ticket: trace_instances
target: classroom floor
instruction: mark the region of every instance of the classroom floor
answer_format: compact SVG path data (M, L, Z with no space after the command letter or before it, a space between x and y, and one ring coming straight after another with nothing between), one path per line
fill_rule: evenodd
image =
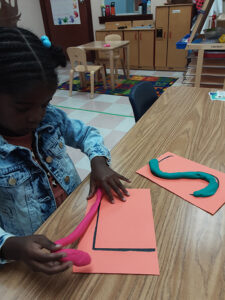
M128 97L100 94L95 94L94 99L90 99L89 93L79 92L73 91L72 96L69 98L68 91L62 90L57 90L51 102L51 104L55 105L67 113L69 117L81 120L86 124L98 128L104 138L104 142L110 151L119 141L132 127L135 123L131 106L130 105ZM68 147L68 153L72 159L79 174L82 180L90 173L90 166L89 159L79 150ZM173 86L177 86L182 85L183 76L183 72L154 71L138 70L132 70L129 72L133 75L158 76L169 77L177 77L178 79ZM69 78L69 70L70 66L69 65L65 68L58 68L59 83L66 82Z

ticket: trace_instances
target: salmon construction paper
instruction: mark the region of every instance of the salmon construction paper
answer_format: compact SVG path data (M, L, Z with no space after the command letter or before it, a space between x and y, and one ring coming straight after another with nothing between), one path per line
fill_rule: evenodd
M213 215L225 202L225 174L216 170L210 168L177 155L169 152L167 152L158 158L160 171L171 173L178 172L199 171L208 173L215 176L219 181L219 187L215 194L209 197L196 197L192 195L194 191L200 190L208 185L207 181L200 179L166 179L160 178L152 174L150 170L149 164L143 167L136 172L175 194L179 196L185 200L206 211Z
M153 217L152 212L151 198L149 189L128 189L130 196L126 197L127 201L123 202L116 198L115 204L111 204L105 196L103 196L98 212L84 235L79 242L78 249L89 253L91 257L91 262L88 266L78 267L74 266L73 271L79 273L110 273L133 274L146 274L159 275L159 270ZM88 203L87 212L95 199L93 197Z

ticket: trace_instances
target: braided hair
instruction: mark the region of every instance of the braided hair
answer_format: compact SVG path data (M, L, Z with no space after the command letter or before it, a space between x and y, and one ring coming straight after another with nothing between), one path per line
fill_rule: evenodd
M42 82L47 85L57 85L58 79L55 69L59 66L66 67L66 58L61 48L53 46L46 48L38 37L30 31L17 27L12 28L6 27L0 27L0 93L12 94L25 92L27 87L38 82Z

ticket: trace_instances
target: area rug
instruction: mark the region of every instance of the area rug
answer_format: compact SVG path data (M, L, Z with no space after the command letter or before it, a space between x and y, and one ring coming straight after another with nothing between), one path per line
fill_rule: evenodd
M104 94L123 96L129 96L131 88L136 84L141 81L150 81L155 89L158 96L159 96L169 87L174 84L174 82L179 78L167 77L146 76L136 75L131 75L128 80L123 75L119 75L118 81L115 85L115 89L113 91L110 86L110 75L107 75L107 89L104 89L103 85L102 80L95 82L95 93ZM90 84L89 75L86 75L86 79L88 84L86 88L81 88L80 83L79 77L75 77L73 81L73 91L84 92L90 92ZM66 81L58 86L58 89L65 90L69 90L69 81Z

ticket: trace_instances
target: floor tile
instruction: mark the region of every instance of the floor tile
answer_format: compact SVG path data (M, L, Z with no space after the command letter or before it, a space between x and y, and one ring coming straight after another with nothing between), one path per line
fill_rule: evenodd
M98 98L97 99L98 102L113 103L115 103L120 96L110 95L103 94L99 94Z
M73 111L73 110L68 108L60 107L55 106L56 108L61 110L64 111L69 117L70 113L72 113Z
M59 95L55 94L50 102L52 104L56 105L64 101L65 101L66 98L62 96L57 96Z
M97 111L103 112L104 111L111 105L110 103L100 102L96 100L97 101L92 101L87 103L80 107L80 108L88 110Z
M70 108L79 108L86 104L87 102L88 104L89 99L83 100L85 99L81 99L77 97L68 97L68 98L60 103L58 103L58 105Z
M114 103L116 104L112 104L104 111L112 114L115 114L127 116L133 116L133 112L130 104L129 103L127 104L120 104Z
M120 96L122 97L117 97L117 100L113 103L122 104L130 105L129 98L124 96Z
M134 118L124 118L124 120L122 122L121 121L119 125L115 127L115 130L121 131L126 133L127 132L135 125L135 121Z
M81 150L72 148L73 147L66 146L67 148L67 152L70 157L75 163L82 159L85 155L82 151L81 153Z
M83 169L77 168L76 168L82 182L89 174L90 172L90 170Z
M137 70L135 74L136 75L151 76L158 76L154 74L157 73L155 71L141 70Z
M76 119L83 121L85 124L89 122L94 119L94 118L98 116L98 113L85 111L77 110L72 110L74 111L69 114L70 119L71 118Z
M123 121L125 117L111 115L103 114L98 114L97 116L88 122L88 125L97 127L98 128L102 128L113 129L117 126Z
M90 172L91 168L90 167L90 162L88 157L86 156L83 157L83 158L79 160L76 164L76 167L80 169L84 169Z

